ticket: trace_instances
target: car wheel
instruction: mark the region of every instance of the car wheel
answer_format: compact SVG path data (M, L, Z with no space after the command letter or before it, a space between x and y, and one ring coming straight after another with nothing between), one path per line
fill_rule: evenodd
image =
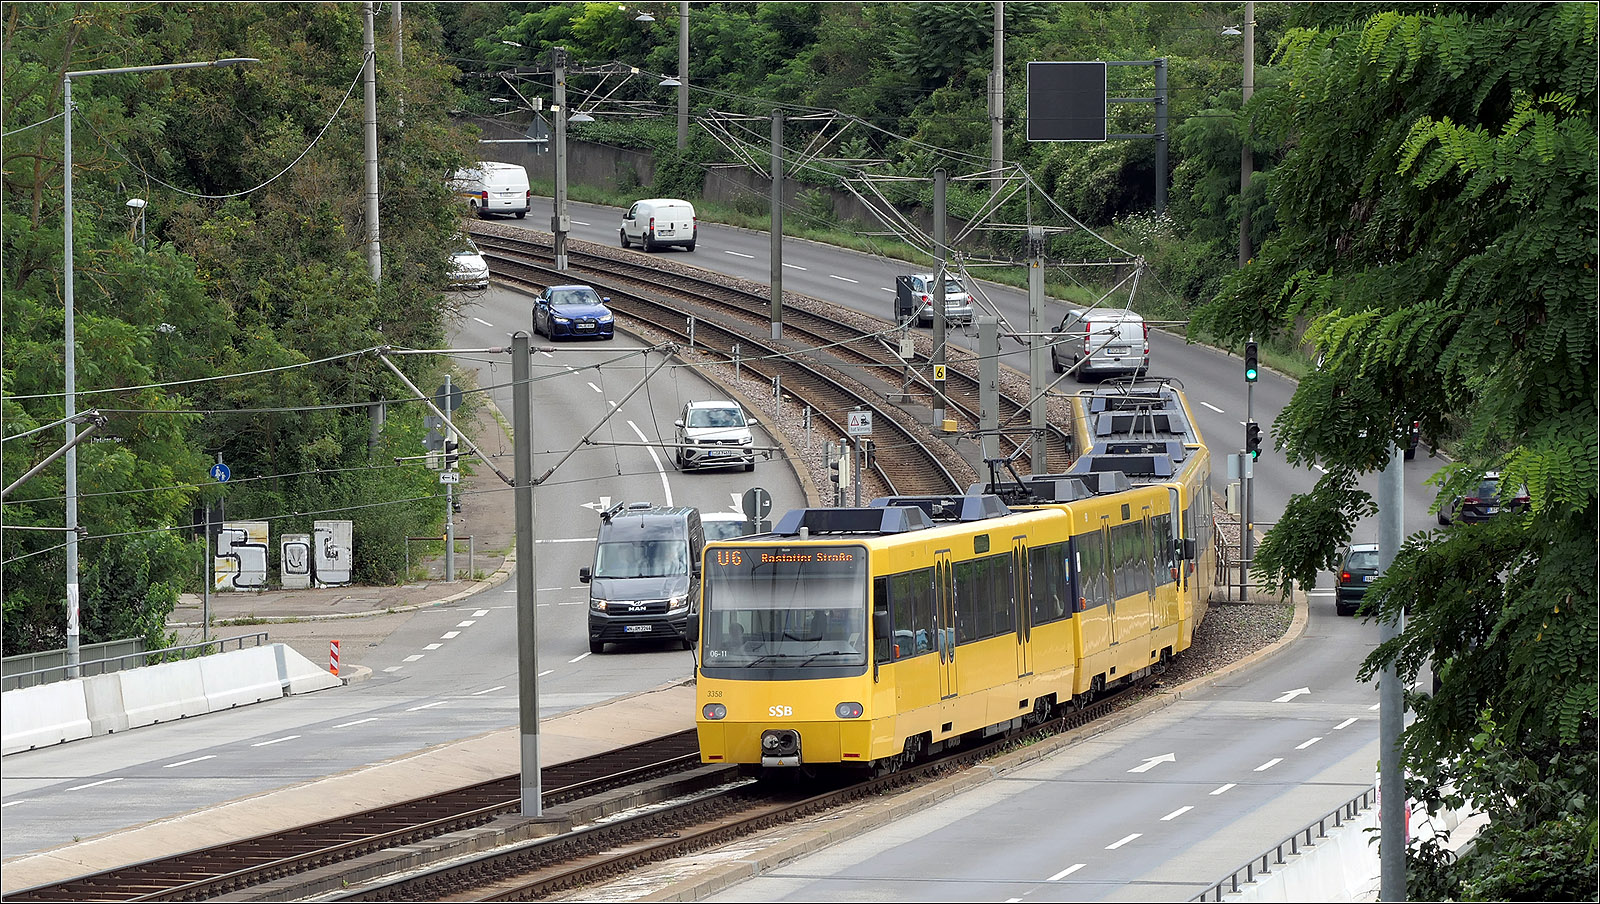
M1340 616L1353 616L1355 612L1356 607L1347 605L1343 603L1336 603L1336 613Z
M526 216L526 211L522 211L517 213L516 214L516 218L520 219L524 219Z
M620 247L627 250L630 246L630 243L625 231L625 230L619 228L619 237Z
M1065 373L1065 368L1058 357L1052 354L1052 366L1054 373L1059 374Z
M755 464L754 460L750 460L752 461L745 462L743 468L744 472L753 472L755 468Z
M605 642L591 639L589 642L589 649L591 654L598 655L602 654L604 650Z
M654 241L651 233L647 232L642 234L641 239L641 245L644 251L648 253L652 253L656 251L657 247Z
M689 252L694 252L696 245L696 240L692 240L684 245L685 250Z

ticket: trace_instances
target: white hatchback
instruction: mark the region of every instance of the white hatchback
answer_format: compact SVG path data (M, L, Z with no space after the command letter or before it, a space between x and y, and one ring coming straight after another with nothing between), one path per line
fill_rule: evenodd
M486 289L489 281L489 266L480 251L470 238L464 235L458 235L452 239L450 261L450 289Z

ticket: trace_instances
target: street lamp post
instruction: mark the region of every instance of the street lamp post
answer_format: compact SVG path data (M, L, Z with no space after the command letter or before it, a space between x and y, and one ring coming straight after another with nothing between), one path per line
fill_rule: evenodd
M145 210L147 203L144 199L134 198L128 201L126 206L132 210L137 211L138 223L137 228L137 232L142 251L146 248L145 239Z
M210 61L90 70L68 71L63 77L64 167L64 347L66 437L67 441L65 490L66 508L67 678L79 677L79 586L78 531L75 375L74 264L72 171L72 79L96 75L143 73L147 72L231 66L260 61L253 58L229 58Z

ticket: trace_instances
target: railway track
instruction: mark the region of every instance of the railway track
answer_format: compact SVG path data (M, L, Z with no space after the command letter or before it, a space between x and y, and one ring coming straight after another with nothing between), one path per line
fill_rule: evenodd
M900 338L901 331L887 325L876 332L847 324L826 302L785 302L782 326L789 349L806 354L874 388L879 398L894 398L930 407L937 397L933 383L927 377L933 361L924 352L909 361L900 359L888 340ZM762 341L769 333L770 297L711 278L662 268L632 252L619 252L573 242L568 251L569 265L603 277L608 287L631 286L630 291L674 299L698 307L700 317L712 312L725 317L724 326L741 325L742 342ZM1065 471L1075 456L1068 432L1048 424L1046 444L1049 460L1041 470L1033 467L1028 455L1026 433L1030 421L1024 403L1001 393L998 400L998 423L1002 426L1001 455L1017 455L1020 469L1035 473ZM980 425L980 384L976 359L961 349L951 346L944 401L962 423ZM538 261L548 268L554 256L549 239L509 237L490 233L475 233L475 240L491 260L526 263ZM572 280L570 272L557 275L562 280Z
M321 899L341 901L525 901L600 882L654 862L675 858L870 797L897 790L985 759L1018 744L1085 725L1111 711L1128 692L1124 691L1101 701L989 743L959 749L938 759L893 773L857 779L838 776L830 783L786 787L748 781L550 838L538 839L367 885Z
M803 400L827 426L841 436L847 433L848 411L860 409L872 410L875 436L880 453L874 469L891 494L904 495L961 493L966 485L951 468L965 466L956 454L924 441L923 435L907 413L875 402L872 392L848 379L829 373L829 365L809 363L791 349L754 337L738 324L751 322L748 313L731 318L724 312L694 308L693 295L674 298L637 292L618 283L590 278L592 283L611 298L611 308L666 335L688 342L689 336L686 313L695 315L694 347L731 359L735 345L739 346L741 365L770 383L776 377L784 392ZM498 279L537 288L571 281L574 277L523 255L493 255Z
M4 902L113 901L187 901L208 899L329 864L483 825L520 810L520 776L515 774L450 791L292 829L152 860L5 895ZM620 787L700 767L695 732L691 730L541 770L544 807L565 806Z

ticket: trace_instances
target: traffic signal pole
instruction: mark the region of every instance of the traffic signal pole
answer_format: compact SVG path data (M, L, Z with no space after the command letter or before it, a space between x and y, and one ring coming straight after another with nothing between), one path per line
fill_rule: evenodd
M1240 601L1247 601L1250 582L1249 572L1253 558L1253 469L1254 457L1248 447L1242 460L1244 471L1243 481L1244 511L1241 538L1241 568ZM1253 337L1246 345L1246 380L1247 388L1246 417L1247 431L1253 422L1253 390L1258 372L1257 348Z

